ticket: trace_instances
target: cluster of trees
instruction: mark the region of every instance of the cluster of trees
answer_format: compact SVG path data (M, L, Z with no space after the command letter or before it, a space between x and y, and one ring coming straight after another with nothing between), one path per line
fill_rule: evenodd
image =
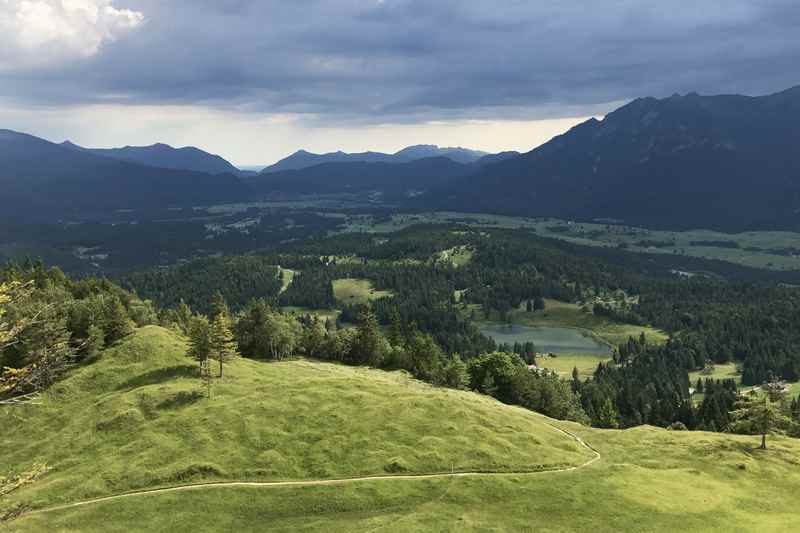
M512 344L510 343L502 343L497 347L497 351L516 354L524 360L526 364L536 364L535 360L537 352L535 344L531 341L519 342L517 341Z
M131 333L134 327L158 322L157 310L151 302L142 300L106 280L90 278L70 281L58 268L46 269L39 263L20 265L8 265L0 271L0 322L0 396L14 396L39 391L53 383L70 365L95 356L107 345L115 342Z
M263 299L252 300L238 313L232 315L220 292L214 295L214 310L212 315L192 314L187 304L164 317L186 334L190 341L190 354L201 365L201 376L207 377L209 361L216 360L219 364L218 377L223 377L224 363L239 354L250 358L280 360L297 354L355 365L368 365L378 368L407 370L420 379L438 385L462 389L467 385L466 365L458 354L448 355L438 346L431 336L422 332L413 324L402 323L397 312L387 334L382 332L374 312L368 305L361 308L355 328L337 329L331 321L322 321L314 315L297 316L280 312Z
M274 302L279 295L282 285L277 264L267 257L255 256L237 256L233 257L200 259L175 267L163 268L128 274L120 279L121 285L148 299L156 301L163 308L176 308L182 301L195 310L207 314L213 311L212 293L208 287L214 287L223 294L232 307L239 308L253 298L264 298Z
M493 352L484 354L470 360L467 366L470 388L479 392L491 395L505 403L519 405L542 413L554 418L572 420L583 423L591 422L581 406L579 395L571 388L569 383L559 378L557 374L551 372L530 370L519 355L505 352Z
M84 220L81 224L41 223L0 216L0 243L24 243L26 249L35 250L49 264L56 264L71 274L96 275L99 269L107 275L151 268L155 265L172 265L187 258L222 254L226 255L243 254L277 245L282 241L303 239L336 230L345 220L321 215L313 210L287 209L272 207L268 210L253 208L245 212L227 214L213 213L213 228L208 227L207 213L188 207L180 210L162 208L139 209L131 213L114 213L108 217L116 222ZM82 259L64 251L73 249L78 243L91 247L104 258L99 261Z
M305 269L295 275L292 281L280 298L280 305L304 307L315 309L330 309L336 306L333 288L333 279L331 271L316 265Z
M685 365L694 358L679 341L671 341L661 347L647 344L645 336L640 336L620 345L615 353L614 364L600 364L592 379L581 382L575 371L571 388L578 393L583 407L592 425L599 427L620 428L649 424L680 429L761 434L763 448L768 433L778 430L800 437L800 398L788 399L785 392L785 382L771 381L754 390L744 394L739 391L735 379L698 379L694 386L694 390L690 390ZM693 393L704 395L699 404L692 401Z
M677 421L688 424L693 410L689 390L689 381L687 371L675 363L666 347L641 344L636 340L637 351L629 354L626 360L618 360L617 364L599 364L592 379L584 382L573 380L573 387L580 395L582 404L593 425L606 428L627 427L645 424L664 426Z
M746 385L759 385L775 377L791 381L800 381L800 289L783 285L763 286L750 283L723 282L706 279L693 279L674 282L653 283L641 295L636 310L645 320L673 334L684 348L693 354L693 362L687 369L699 369L707 359L719 363L738 362L742 363L742 383Z

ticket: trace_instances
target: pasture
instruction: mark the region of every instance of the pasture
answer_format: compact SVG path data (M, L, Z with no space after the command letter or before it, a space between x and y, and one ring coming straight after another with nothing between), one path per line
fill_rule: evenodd
M365 279L345 278L334 280L333 284L334 297L341 303L350 304L363 304L382 298L392 296L392 292L388 291L376 290L370 281Z
M589 311L584 311L579 305L545 298L545 309L527 313L524 302L519 309L510 312L507 320L511 323L531 327L576 328L583 330L596 338L601 342L614 346L626 342L629 337L639 337L643 332L649 342L659 344L665 342L668 336L663 332L652 327L618 323L596 315Z
M23 472L44 461L52 470L4 498L3 505L22 504L31 510L139 489L213 481L324 480L343 477L469 471L495 474L351 481L303 486L205 486L181 491L132 496L37 514L24 514L3 526L12 532L87 532L170 531L175 533L240 530L353 532L366 531L582 531L609 532L646 529L650 531L792 531L796 525L794 501L800 478L798 440L771 436L769 451L758 451L759 437L668 430L644 426L627 430L600 430L556 420L476 394L432 387L405 374L302 360L268 363L238 359L229 364L225 378L214 385L211 400L201 394L195 363L185 356L185 341L158 327L147 327L104 353L94 364L79 368L42 398L42 405L0 406L4 430L0 444L0 472ZM584 439L595 453L552 425Z

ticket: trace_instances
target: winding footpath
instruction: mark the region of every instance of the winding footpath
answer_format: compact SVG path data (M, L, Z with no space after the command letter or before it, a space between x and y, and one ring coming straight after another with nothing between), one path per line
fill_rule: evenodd
M268 488L318 486L374 481L412 480L469 477L486 477L539 475L575 471L589 466L602 458L600 453L580 437L571 432L545 421L544 423L553 429L571 438L593 454L592 458L581 464L563 468L534 471L508 472L483 472L475 471L430 473L426 474L378 475L333 479L289 481L260 482L240 481L216 482L204 482L150 489L138 490L66 504L28 511L22 514L21 517L35 515L122 499L192 490L232 487L253 487Z

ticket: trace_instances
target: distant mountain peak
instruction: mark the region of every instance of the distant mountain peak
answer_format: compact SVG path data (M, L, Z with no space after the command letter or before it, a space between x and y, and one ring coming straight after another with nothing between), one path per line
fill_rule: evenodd
M124 161L133 162L153 167L186 170L216 174L226 173L239 174L240 170L218 155L208 153L195 147L174 148L168 144L159 142L148 146L134 146L128 145L121 148L100 149L94 148L84 148L68 140L60 144L64 147Z
M120 156L126 151L84 149L70 141L57 144L32 136L0 129L0 183L4 184L5 211L32 217L61 215L83 209L92 210L149 207L190 206L219 201L242 201L249 197L252 190L231 173L206 173L184 168L170 168L164 165L148 164Z
M392 154L370 151L358 153L348 153L341 150L320 154L301 149L274 164L263 169L262 173L272 173L287 170L298 170L326 163L363 162L402 163L428 158L443 157L462 164L474 163L488 153L459 147L442 148L433 144L420 144L406 147Z

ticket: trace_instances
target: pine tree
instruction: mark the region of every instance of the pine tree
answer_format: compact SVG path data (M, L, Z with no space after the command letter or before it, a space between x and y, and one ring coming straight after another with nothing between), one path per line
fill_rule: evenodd
M210 325L207 317L201 315L197 315L190 320L188 333L189 337L189 348L188 355L200 363L201 377L205 365L207 364L211 354Z
M182 298L175 312L175 317L176 323L180 331L184 334L189 334L189 329L192 318L192 313L191 309Z
M387 338L391 346L402 346L404 338L403 331L403 327L398 309L394 306L389 313L389 322L390 322L387 334Z
M597 409L595 410L597 419L594 422L597 427L604 428L615 429L619 427L619 414L610 398L606 396L603 399Z
M212 320L216 318L221 314L225 314L230 315L230 311L227 303L224 297L220 291L216 290L212 296L211 308L212 312L211 317Z
M574 367L572 373L572 389L574 392L578 392L581 388L581 384L577 367Z
M356 342L353 347L353 352L350 357L350 362L358 364L362 364L367 363L373 366L380 366L384 355L383 350L382 336L379 329L377 318L371 308L367 306L359 313Z
M106 343L109 344L121 339L129 335L133 332L133 325L124 306L121 301L117 296L113 296L106 301L104 313L105 312L103 328L106 335Z
M739 402L736 410L731 413L733 420L731 427L733 431L750 434L761 434L761 440L760 450L767 450L766 439L767 435L771 433L781 426L791 422L782 412L778 403L771 401L767 395L753 399L746 399Z
M210 346L211 356L219 362L219 377L223 378L223 366L225 362L238 355L238 347L232 331L231 320L227 312L222 311L212 320L210 327Z
M93 357L99 354L105 346L105 332L98 326L93 324L89 326L84 348L85 354L89 357Z

